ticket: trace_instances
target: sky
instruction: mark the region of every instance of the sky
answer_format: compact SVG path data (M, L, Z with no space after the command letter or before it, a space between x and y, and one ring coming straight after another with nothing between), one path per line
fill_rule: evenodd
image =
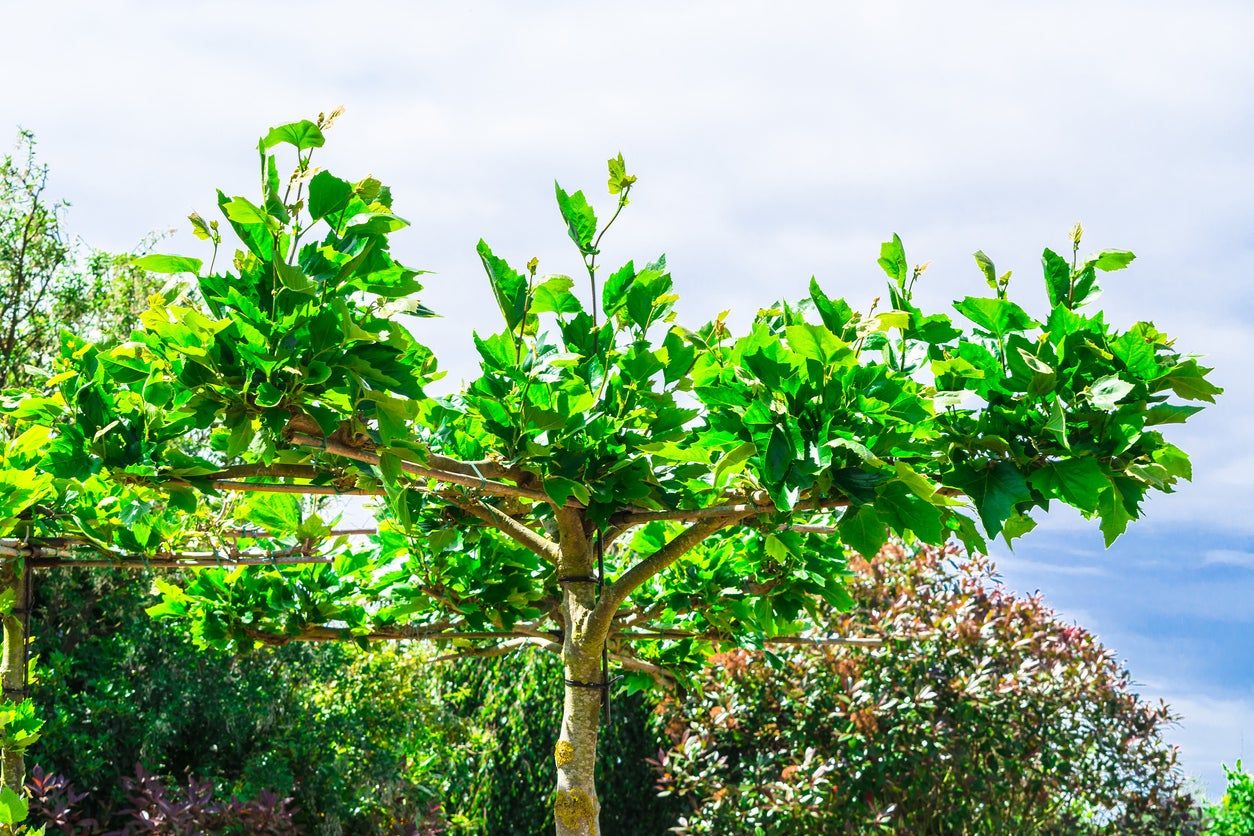
M1170 436L1194 456L1195 483L1150 503L1147 517L1107 551L1094 525L1066 514L1053 517L1010 551L996 550L1006 583L1023 593L1038 590L1067 617L1093 629L1126 660L1146 696L1167 699L1183 717L1172 733L1187 769L1216 798L1222 789L1221 763L1254 758L1254 454L1245 429L1254 399L1246 358L1254 354L1253 229L1254 5L1238 2L785 2L405 2L11 2L0 6L6 37L0 56L0 137L19 126L35 131L57 195L70 200L69 227L91 246L128 251L153 230L179 229L163 249L203 255L183 220L190 210L211 214L215 189L252 194L258 136L273 125L346 106L317 162L353 179L371 173L393 187L397 212L414 225L395 237L402 260L433 271L423 301L442 315L420 331L455 380L473 372L472 329L495 330L498 315L473 249L480 236L516 264L538 255L542 272L569 273L580 267L553 204L553 178L609 208L604 159L621 151L639 180L627 211L606 241L605 264L668 254L685 322L699 323L728 308L737 322L779 297L800 298L810 277L861 308L882 291L877 244L899 232L911 262L933 262L918 291L926 310L986 290L970 254L980 248L1016 276L1012 294L1041 310L1040 251L1064 249L1071 224L1084 222L1087 248L1128 248L1139 255L1131 269L1107 276L1102 305L1120 326L1149 318L1215 367L1222 401Z

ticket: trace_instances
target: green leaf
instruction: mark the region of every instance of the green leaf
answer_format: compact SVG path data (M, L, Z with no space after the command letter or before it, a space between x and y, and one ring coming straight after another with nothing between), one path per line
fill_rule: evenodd
M1042 261L1047 292L1051 307L1061 304L1067 304L1070 294L1072 277L1070 264L1061 256L1047 248L1043 252Z
M277 168L276 158L272 155L266 155L266 173L264 189L264 207L269 214L285 223L290 222L290 216L279 193L280 187L280 180Z
M998 288L998 279L994 262L981 250L974 253L974 258L989 287L995 290Z
M1098 462L1090 458L1081 458L1053 462L1032 473L1030 483L1045 496L1060 499L1073 507L1087 513L1097 510L1099 494L1111 483Z
M1129 511L1124 494L1120 490L1118 481L1114 480L1099 499L1100 529L1103 533L1105 545L1108 549L1121 534L1125 532L1134 515Z
M275 535L280 536L292 533L299 527L302 521L301 503L297 496L290 494L268 493L249 494L248 500L236 511L237 519L256 525Z
M26 819L29 809L28 801L11 788L5 784L0 790L0 824L11 825L19 824Z
M241 197L229 198L219 190L218 195L218 206L235 231L251 252L264 261L270 261L274 253L274 236L270 227L271 219L249 201Z
M570 293L574 283L572 278L565 276L555 276L536 286L534 290L530 311L537 314L547 312L562 314L570 314L582 312L583 308L577 297Z
M226 452L228 456L233 458L238 456L248 449L254 437L256 428L250 416L239 412L233 423L229 423L230 431L228 438Z
M774 484L782 483L795 457L795 454L787 433L781 428L777 426L772 429L767 448L765 452L763 475L767 482Z
M854 312L843 299L832 300L823 292L816 279L812 277L809 285L810 297L816 308L824 325L835 334L842 337L847 336L845 332L846 327L855 316Z
M630 188L637 180L636 176L627 174L623 156L620 152L617 156L608 160L608 170L609 174L608 189L610 194L618 194Z
M280 281L283 286L296 292L313 295L316 285L298 267L282 261L274 261L274 267Z
M825 366L829 366L839 361L853 361L853 353L847 345L824 326L808 324L787 326L785 330L790 349L802 356L817 361Z
M308 210L312 218L316 220L345 208L353 195L353 185L325 171L319 171L309 182Z
M904 287L909 274L909 269L901 238L895 233L891 240L881 244L880 256L877 262L888 276L896 282L899 287Z
M1092 262L1097 269L1108 272L1124 269L1136 258L1132 252L1125 250L1110 250L1102 250Z
M1184 451L1172 444L1165 444L1152 454L1153 461L1164 467L1169 475L1191 481L1193 476L1191 462L1188 455Z
M954 469L954 481L974 503L981 519L990 537L996 537L1001 530L1003 523L1014 513L1016 504L1032 499L1027 482L1013 463L1006 461L998 461L982 467L962 466Z
M549 476L544 481L544 490L557 506L564 506L572 496L580 503L586 506L590 501L590 494L587 487L569 478L558 476Z
M920 498L906 485L901 482L894 481L886 484L881 488L874 505L880 517L897 532L911 531L922 541L929 544L941 544L944 539L939 508Z
M272 408L277 406L282 400L284 396L284 392L269 382L261 382L257 389L255 400L257 406L264 408Z
M673 327L667 334L663 344L666 354L666 363L664 369L664 379L667 384L672 384L680 380L692 370L696 357L696 348L687 340L683 336L680 330Z
M1189 400L1198 400L1214 404L1216 396L1222 393L1223 389L1214 385L1205 378L1213 369L1200 366L1195 359L1188 359L1176 365L1168 373L1157 379L1155 383L1165 383L1179 396Z
M1202 411L1205 407L1169 404L1159 404L1147 409L1145 415L1145 426L1152 426L1166 424L1185 423L1189 417Z
M1070 449L1067 433L1067 424L1062 399L1055 395L1052 402L1050 412L1044 430L1057 436L1060 444L1064 449Z
M198 275L203 263L201 259L190 257L173 255L149 254L136 259L132 262L137 268L151 272L165 274L190 273L194 275Z
M515 331L523 319L526 310L527 294L527 279L521 274L512 269L506 261L494 255L489 246L481 239L476 247L489 278L493 292L504 317L509 331Z
M868 505L849 509L842 517L837 526L838 532L843 542L865 557L873 558L885 544L888 536L885 524L875 509Z
M744 442L721 456L715 466L713 477L715 490L724 488L733 476L742 471L745 465L757 452L757 446L751 442Z
M593 252L591 244L597 228L597 220L594 212L581 190L568 195L555 181L555 191L560 212L567 225L570 237L582 253L589 254Z
M1123 334L1109 343L1110 351L1124 363L1131 374L1142 380L1153 380L1160 371L1155 355L1155 343L1147 339L1143 334L1134 330Z
M205 240L212 240L215 235L213 228L208 224L200 214L196 212L189 213L188 219L192 226L193 233L198 239Z
M274 222L270 215L247 199L237 196L227 201L222 205L222 209L227 219L238 224L266 226L268 229Z
M938 486L930 479L921 474L907 463L900 461L894 463L897 479L919 497L934 504L941 504L945 501L943 496L937 494Z
M290 144L301 150L323 146L326 138L316 124L307 119L271 128L267 134L260 140L260 146L263 150L271 148L282 143Z
M635 279L636 274L633 261L629 261L607 279L602 290L602 309L607 317L612 316L626 304L628 292Z
M968 297L954 303L955 308L978 326L999 337L1009 333L1025 331L1038 325L1021 307L1012 301L994 298Z
M848 450L852 452L862 461L878 467L885 466L885 462L874 454L870 449L860 442L842 437L837 437L826 442L829 447Z
M1097 379L1089 388L1090 399L1095 406L1102 409L1114 409L1120 401L1133 391L1135 385L1121 379L1116 374Z

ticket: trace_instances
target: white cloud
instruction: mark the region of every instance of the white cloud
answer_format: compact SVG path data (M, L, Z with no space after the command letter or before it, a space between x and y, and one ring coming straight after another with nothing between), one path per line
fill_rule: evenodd
M1182 761L1187 773L1200 780L1212 801L1222 798L1225 782L1222 765L1233 766L1237 759L1242 759L1247 770L1254 759L1254 696L1218 697L1183 691L1175 691L1168 685L1163 692L1172 709L1182 717L1180 724L1168 731L1168 739L1180 747Z
M1219 549L1206 552L1203 563L1207 565L1223 565L1250 569L1254 569L1254 552L1225 549Z

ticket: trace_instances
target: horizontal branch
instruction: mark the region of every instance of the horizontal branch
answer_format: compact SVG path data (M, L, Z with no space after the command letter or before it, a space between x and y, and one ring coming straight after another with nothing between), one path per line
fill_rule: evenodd
M779 526L779 531L791 531L803 534L834 535L838 533L838 529L836 526L812 524L786 524Z
M739 498L735 501L694 509L655 510L632 508L626 509L612 516L612 523L621 526L632 526L654 521L694 521L713 518L745 517L768 513L786 513L777 508L764 491L758 491L751 495ZM820 511L850 507L851 501L843 496L817 499L804 499L796 503L790 511ZM962 496L961 491L943 486L937 486L936 493L948 497ZM780 527L797 529L797 525L786 525Z
M189 479L205 479L213 481L232 480L262 476L286 478L312 479L329 474L312 465L299 463L252 463L226 467L218 471L199 476L181 477Z
M561 655L561 645L555 641L547 640L528 636L524 636L503 642L499 644L485 647L469 647L450 653L439 656L431 660L432 663L455 660L463 658L493 658L507 655L520 649L527 647L541 649Z
M645 673L652 677L659 686L665 689L674 687L676 680L675 676L665 668L659 665L627 655L610 652L608 656L626 670L632 670Z
M245 492L278 493L302 495L369 496L380 496L385 494L382 488L356 488L342 489L332 485L293 484L289 483L259 483L224 480L217 480L210 483L213 488L233 492Z
M767 513L775 513L780 511L765 497L754 497L738 502L721 504L694 509L660 510L629 509L613 516L614 523L630 526L655 521L693 521L712 519L742 518ZM849 507L850 501L845 498L832 498L819 500L803 500L793 507L792 511L823 510Z
M797 645L878 647L885 645L886 639L878 637L815 636L774 636L761 639L765 644L782 645ZM735 639L719 633L702 633L680 630L659 630L655 631L623 631L610 636L611 641L658 641L691 639L723 643L736 643Z
M545 492L508 484L471 474L441 470L401 459L400 468L410 475L473 489L488 495L529 499L552 504L552 499ZM321 438L294 432L290 437L291 443L311 449L323 451L332 455L375 466L380 465L380 458L376 453L356 448L335 439Z
M245 634L261 643L281 645L294 641L317 642L354 641L361 639L395 641L416 640L437 642L456 641L504 640L518 638L539 638L529 633L521 633L514 631L451 631L444 627L433 628L404 626L378 629L363 633L355 633L348 628L311 626L296 634L290 635L273 634L258 630L246 630ZM560 641L560 634L550 632L543 637L555 641Z
M73 535L61 535L59 536L31 536L28 541L11 538L0 539L0 550L6 547L19 548L24 544L44 549L77 546L88 548L100 552L107 550L96 542L85 537ZM275 534L259 529L229 529L221 532L192 531L185 535L185 540L194 540L198 538L210 539L216 536L228 539L280 539L288 535ZM318 538L302 537L300 541L308 543L349 536L373 536L378 534L378 528L345 528L333 529Z
M236 539L273 539L275 535L260 529L235 529L221 532L221 537ZM374 527L365 527L361 528L342 528L329 530L321 539L327 539L348 536L373 536L379 533L378 529Z
M522 471L518 468L509 466L496 459L462 460L428 451L426 455L428 464L436 470L479 478L496 479L521 479ZM289 421L285 430L288 437L302 436L314 439L321 439L324 433L322 426L311 416L304 414L295 414Z
M250 556L213 558L180 556L173 557L149 558L138 556L129 556L114 558L94 558L86 559L35 557L28 560L27 565L33 569L113 568L141 570L173 570L204 567L231 568L242 566L325 564L333 562L334 557L329 555Z

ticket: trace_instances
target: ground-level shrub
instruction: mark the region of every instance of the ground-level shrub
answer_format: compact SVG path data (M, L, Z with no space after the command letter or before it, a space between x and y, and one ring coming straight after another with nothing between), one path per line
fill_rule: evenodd
M1197 832L1196 805L1183 789L1176 751L1162 741L1162 731L1173 719L1165 705L1147 703L1135 693L1128 673L1091 633L1063 621L1037 597L1017 597L996 583L992 562L943 550L914 551L890 546L871 562L862 562L849 587L858 605L849 613L832 615L832 633L893 637L880 648L831 647L770 654L736 651L722 654L697 697L668 704L670 747L659 762L663 788L685 802L685 833L818 833L887 831L922 833L1170 833Z
M515 834L546 833L552 830L553 742L557 739L558 713L529 711L527 695L560 695L562 676L557 659L546 654L499 659L431 662L439 651L424 645L376 644L367 652L349 646L296 644L235 655L198 650L178 631L144 616L150 580L137 573L66 571L39 577L33 622L41 673L32 693L49 721L31 759L74 786L82 796L74 806L80 816L106 821L133 803L127 787L131 764L142 763L168 785L185 785L191 774L224 797L255 798L268 791L292 798L293 820L301 832L326 834L440 831ZM614 787L603 811L606 832L663 832L674 822L674 801L657 797L648 758L658 747L647 721L652 702L638 694L615 699L602 762L605 785Z
M90 815L83 809L91 800L63 776L46 774L38 765L33 769L28 784L30 799L30 825L70 836L131 836L135 834L183 834L204 833L270 836L290 836L298 832L294 824L291 800L267 791L252 799L220 798L211 782L189 777L184 785L171 788L159 777L136 765L132 776L121 779L121 785L127 796L127 806L102 819Z
M39 575L32 623L39 663L32 693L47 722L30 760L62 776L87 796L80 806L102 821L131 803L124 781L139 762L168 783L184 783L191 774L216 787L221 795L254 798L267 790L292 799L300 832L387 832L425 822L442 798L442 775L431 772L431 740L441 734L440 717L426 698L426 657L383 646L368 654L348 646L295 644L236 656L198 650L180 632L145 616L150 580L134 573L84 570Z

